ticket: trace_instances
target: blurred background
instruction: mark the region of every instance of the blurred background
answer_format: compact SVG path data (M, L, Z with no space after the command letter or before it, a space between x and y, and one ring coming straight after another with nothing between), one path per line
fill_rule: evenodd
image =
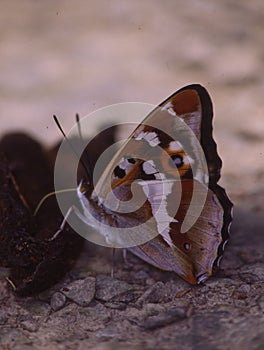
M27 131L49 146L61 137L52 117L56 113L67 132L73 125L76 111L82 117L103 106L121 102L143 102L157 104L182 86L192 83L200 83L207 88L213 99L215 112L214 133L219 152L224 162L221 184L233 195L250 192L257 192L264 182L264 120L263 116L264 66L264 0L226 0L215 2L208 0L164 0L125 1L117 0L84 1L80 0L70 1L0 0L0 116L1 134L17 129ZM91 121L91 135L97 129L96 121Z

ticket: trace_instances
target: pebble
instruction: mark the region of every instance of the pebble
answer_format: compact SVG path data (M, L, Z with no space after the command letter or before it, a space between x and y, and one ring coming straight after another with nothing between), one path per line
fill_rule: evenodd
M132 290L132 286L127 283L128 282L118 280L113 278L110 276L108 276L101 275L97 277L96 282L96 293L95 295L96 299L101 300L106 302L111 301L116 297Z
M95 278L93 277L88 277L85 279L81 280L77 280L73 282L67 286L61 289L61 293L65 295L66 297L74 302L80 306L84 307L89 305L93 299L95 294Z
M110 325L100 330L96 333L96 338L101 341L107 341L112 339L116 339L118 337L117 328L112 325Z
M23 329L27 331L32 332L32 333L37 331L39 327L37 322L34 320L26 320L22 322L21 321L20 325L22 328Z
M186 318L187 317L186 312L184 308L178 308L175 307L166 312L162 312L156 316L151 316L138 325L142 328L149 330L152 330L163 327L172 323L180 321Z
M157 282L145 291L145 293L139 298L137 302L140 304L147 303L158 303L162 301L164 294L164 283L159 281L160 282Z
M63 293L59 292L57 292L53 294L50 301L50 305L53 311L57 311L64 307L66 303L66 297Z

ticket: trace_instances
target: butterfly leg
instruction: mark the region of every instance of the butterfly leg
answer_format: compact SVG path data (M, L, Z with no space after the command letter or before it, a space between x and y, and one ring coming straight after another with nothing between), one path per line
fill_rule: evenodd
M77 208L75 206L71 206L68 210L65 216L64 217L64 218L61 225L60 226L60 227L56 232L50 239L50 241L51 241L57 238L59 235L63 230L71 213L73 212L71 211L76 211Z
M84 222L86 222L86 218L80 211L76 206L72 205L68 210L64 218L60 227L56 233L50 238L50 242L51 241L57 238L58 236L63 230L66 224L68 219L72 212L74 212L77 216L78 218ZM89 225L93 228L95 227L93 225Z
M127 267L131 267L131 263L129 263L127 256L127 249L125 248L124 247L122 252L123 254L123 259L124 263Z
M125 268L128 269L132 268L133 264L130 262L129 261L127 257L127 249L125 248L124 247L122 252L123 254L123 259Z
M122 252L123 254L123 259L125 264L128 264L127 257L127 250L125 247Z
M112 260L111 273L111 277L114 278L114 269L115 261L114 261L116 249L114 248L112 248Z

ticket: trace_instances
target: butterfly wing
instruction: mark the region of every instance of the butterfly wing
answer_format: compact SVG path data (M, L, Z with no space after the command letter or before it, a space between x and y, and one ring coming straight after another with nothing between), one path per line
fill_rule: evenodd
M198 283L204 280L216 270L223 252L225 243L228 239L232 205L225 192L217 183L220 177L222 163L217 151L215 142L212 136L212 103L207 91L201 86L196 84L184 87L171 96L150 113L147 117L135 130L127 142L115 156L98 182L91 197L91 201L98 201L113 209L103 219L109 223L115 214L116 225L122 222L125 229L132 222L137 224L143 235L147 226L143 223L152 219L153 238L144 243L128 248L135 254L152 265L165 270L174 271L190 283ZM116 215L116 211L122 210L122 204L135 197L131 186L134 182L143 189L142 203L139 210L142 215L134 216L132 211ZM115 199L118 199L116 206L114 205Z
M227 241L229 237L229 229L232 218L231 212L232 204L225 192L217 183L220 177L222 163L217 151L216 144L212 136L212 123L213 113L211 100L206 90L199 85L190 85L178 91L161 104L150 117L162 123L162 118L160 110L183 120L191 129L196 137L195 141L184 129L181 134L177 133L176 140L180 140L190 152L196 164L196 175L194 166L193 178L181 172L181 181L182 189L180 206L175 217L178 222L169 224L169 239L163 234L144 244L130 248L133 253L154 266L166 270L174 271L190 283L200 283L217 270ZM190 219L191 213L187 211L190 206L194 185L196 194L205 192L206 198L201 211L199 217L187 232L182 233L180 227L186 217ZM196 140L201 144L208 168L208 184L202 175L206 173L200 163L199 147L196 149ZM167 137L160 145L168 151ZM167 209L172 208L171 199L168 199ZM167 123L167 131L174 126ZM205 191L203 185L209 186ZM177 197L174 192L172 196ZM191 144L186 146L186 142Z

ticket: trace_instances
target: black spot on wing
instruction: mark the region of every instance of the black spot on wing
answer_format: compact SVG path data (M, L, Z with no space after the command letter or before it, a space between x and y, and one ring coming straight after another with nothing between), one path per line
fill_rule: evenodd
M126 174L125 170L120 168L118 165L114 170L114 175L119 178L123 178Z

